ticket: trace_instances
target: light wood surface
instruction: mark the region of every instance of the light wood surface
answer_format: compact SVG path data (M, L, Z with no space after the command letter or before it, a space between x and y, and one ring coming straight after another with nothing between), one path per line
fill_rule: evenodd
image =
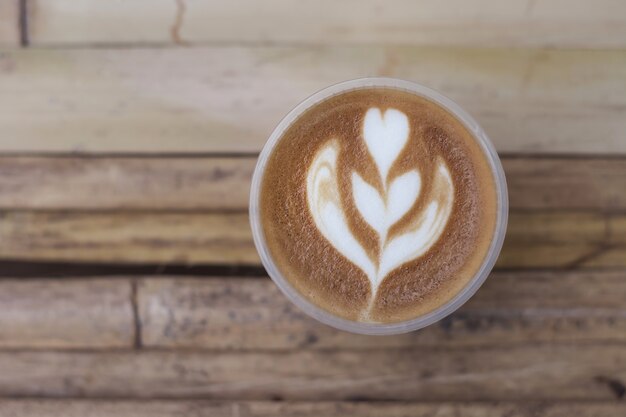
M134 322L131 299L131 286L129 281L101 279L78 280L70 279L65 281L57 280L0 280L0 348L57 348L61 349L90 348L111 348L132 347L134 340Z
M343 80L371 75L385 75L414 80L440 90L463 105L482 124L500 152L541 154L548 153L622 154L626 152L626 51L572 51L550 50L359 46L355 47L228 47L165 49L109 49L17 50L4 54L8 69L0 78L0 121L3 131L0 141L0 152L145 153L258 152L275 125L297 103L321 88Z
M418 332L388 337L367 337L337 331L308 317L286 299L269 278L219 278L197 279L181 277L142 279L138 287L138 310L141 321L143 345L147 347L177 349L374 349L408 347L434 347L469 348L557 342L580 343L601 342L626 342L626 281L622 272L532 272L497 272L492 274L475 297L450 318Z
M614 417L626 415L626 8L621 0L467 0L221 1L187 0L0 0L0 417L166 417L245 416ZM318 323L291 304L264 273L252 242L247 210L250 179L259 150L278 121L303 98L332 83L365 76L387 76L413 80L442 91L472 113L489 134L500 153L507 176L511 210L505 245L494 272L473 298L456 313L419 332L388 337L355 336Z
M172 210L247 210L251 177L257 157L196 157L192 158L172 157L62 157L0 156L0 209L109 210ZM506 157L502 159L509 189L510 205L512 209L570 209L612 211L626 209L626 160L613 158L549 158Z
M0 259L63 261L68 262L98 262L178 264L236 264L259 265L260 261L252 241L247 213L205 213L199 212L179 213L139 212L9 212L0 213L0 236L4 242L0 249ZM550 212L515 212L511 214L504 248L496 265L502 268L626 267L626 220L623 214L606 215L597 213L548 211Z
M0 3L0 48L14 47L19 46L20 40L19 17L19 0L2 0ZM7 70L1 48L0 51L0 74L3 74Z
M461 415L467 417L616 417L626 412L626 405L618 402L506 402L491 403L459 402L426 403L388 402L369 403L363 402L302 402L252 401L160 400L127 401L121 400L112 401L82 400L41 400L23 399L21 400L0 400L0 413L7 417L202 417L320 417L343 417L350 415L373 417L387 416L392 417L457 417Z
M306 350L271 352L258 351L220 352L169 351L115 352L0 352L0 396L25 396L123 398L139 398L168 397L190 398L311 400L315 399L340 400L363 398L375 400L447 401L454 400L611 400L617 397L607 381L626 379L626 350L622 344L603 343L567 344L524 344L516 346L451 349L427 348L364 350Z
M253 0L219 1L185 0L128 0L123 2L92 0L27 0L30 4L29 35L34 45L137 44L251 43L255 44L278 43L368 43L480 45L486 46L593 47L601 48L626 46L626 6L620 0L597 0L593 2L582 0L512 0L505 2L494 0L455 0L449 1L427 0L366 0L299 2L284 0L267 0L261 3Z

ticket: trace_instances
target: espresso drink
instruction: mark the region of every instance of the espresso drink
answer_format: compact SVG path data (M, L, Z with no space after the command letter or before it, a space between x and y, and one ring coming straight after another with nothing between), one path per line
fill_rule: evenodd
M497 216L497 199L495 181L489 162L480 145L460 121L439 105L410 92L386 87L370 87L336 94L306 110L285 130L269 156L261 183L259 202L260 219L268 251L283 276L301 295L317 306L337 316L355 321L389 323L412 319L434 310L453 298L474 276L484 260L494 235Z

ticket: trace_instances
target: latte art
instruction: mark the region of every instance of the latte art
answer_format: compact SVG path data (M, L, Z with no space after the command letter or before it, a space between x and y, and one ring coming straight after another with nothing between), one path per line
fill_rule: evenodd
M345 257L364 271L374 286L376 284L377 267L369 258L365 251L349 229L345 215L340 199L337 176L337 166L338 147L336 142L329 142L317 155L309 171L307 183L308 207L319 230L328 241Z
M382 187L380 191L363 179L356 171L352 171L352 196L359 213L367 223L378 235L378 257L371 259L359 241L350 231L339 193L337 162L339 150L338 142L330 139L317 153L308 171L307 178L307 195L308 207L317 227L322 234L340 253L357 266L368 276L374 297L380 283L390 271L420 256L436 243L444 229L451 212L454 198L454 189L450 173L442 159L438 159L434 176L434 184L427 203L402 234L389 238L389 229L404 216L420 197L421 179L419 169L410 170L394 178L388 178L389 171L409 139L409 126L406 114L394 109L389 109L383 114L380 109L372 108L365 115L363 127L363 137L372 160L376 166Z
M362 88L333 95L305 110L280 133L266 160L258 193L259 216L264 243L275 267L294 292L312 304L333 315L353 321L373 323L390 323L409 320L439 308L463 289L483 263L495 230L497 206L493 172L482 148L465 126L441 106L411 92L387 88Z

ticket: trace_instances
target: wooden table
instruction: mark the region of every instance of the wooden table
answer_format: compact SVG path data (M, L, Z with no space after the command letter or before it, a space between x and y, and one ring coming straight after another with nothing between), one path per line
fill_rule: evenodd
M321 1L81 0L0 0L0 416L126 417L161 416L460 416L626 416L626 3L614 0L469 0ZM462 104L484 125L502 155L510 189L511 217L505 245L495 271L477 295L457 313L424 331L393 337L363 337L335 331L308 318L289 303L265 275L251 241L247 217L248 186L256 155L278 119L308 94L335 82L367 75L385 75L415 80L440 90Z

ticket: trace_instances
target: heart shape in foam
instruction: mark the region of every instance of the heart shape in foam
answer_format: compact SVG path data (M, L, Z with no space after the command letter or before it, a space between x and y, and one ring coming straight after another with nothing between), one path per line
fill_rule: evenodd
M386 182L388 173L391 167L408 141L409 133L409 125L407 116L403 113L394 109L387 109L383 114L379 108L371 108L366 113L364 121L363 130L364 139L369 152L372 156L376 164L384 186L386 187Z

